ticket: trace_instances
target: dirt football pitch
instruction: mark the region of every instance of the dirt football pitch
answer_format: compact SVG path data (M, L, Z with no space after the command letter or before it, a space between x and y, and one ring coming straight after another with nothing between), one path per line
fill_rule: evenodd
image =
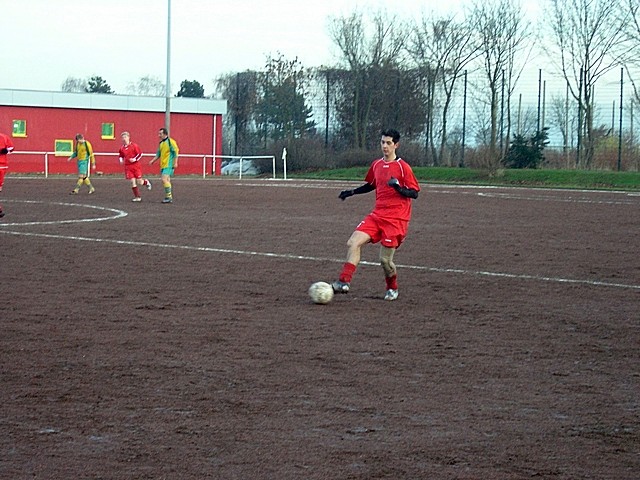
M397 252L400 297L394 302L383 301L385 286L376 246L367 246L348 295L337 296L327 305L314 305L306 293L311 282L335 280L346 255L346 239L374 203L374 193L338 200L339 191L362 183L234 179L175 179L173 205L163 205L159 179L139 204L131 202L131 188L123 178L94 178L95 195L69 196L75 178L8 178L0 198L6 214L0 222L0 479L429 479L592 479L637 480L640 476L640 195L628 193L436 186L423 183L406 242Z

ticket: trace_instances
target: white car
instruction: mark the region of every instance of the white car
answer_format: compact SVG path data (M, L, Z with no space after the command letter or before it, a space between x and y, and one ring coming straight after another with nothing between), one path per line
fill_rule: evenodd
M235 160L227 161L223 162L221 169L222 175L240 175L240 159L233 159ZM242 160L242 175L258 175L259 171L254 164L250 159L245 159L247 160Z

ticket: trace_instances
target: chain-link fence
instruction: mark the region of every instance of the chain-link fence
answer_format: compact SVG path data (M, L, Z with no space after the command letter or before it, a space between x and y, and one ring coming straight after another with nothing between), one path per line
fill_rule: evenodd
M378 152L378 133L383 128L397 128L402 134L402 153L415 165L431 165L493 168L500 165L517 135L527 140L543 130L547 137L541 165L547 168L578 168L640 171L640 158L634 116L637 106L632 82L622 70L612 70L591 89L589 106L579 102L565 79L539 69L525 70L510 89L507 80L501 79L490 88L482 71L465 71L457 77L449 94L421 72L392 70L368 72L356 79L352 72L335 69L316 69L307 76L305 82L292 86L296 95L303 98L311 128L299 129L299 134L280 138L270 135L280 125L268 125L260 107L266 101L278 102L277 98L261 99L263 77L260 72L245 72L232 77L223 94L230 103L225 125L225 154L278 154L285 145L290 153L290 169L344 166L366 162Z

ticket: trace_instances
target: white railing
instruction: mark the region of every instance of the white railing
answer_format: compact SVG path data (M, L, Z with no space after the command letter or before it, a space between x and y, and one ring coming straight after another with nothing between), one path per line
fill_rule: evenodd
M201 170L202 178L206 178L209 164L211 167L211 172L215 175L217 163L226 160L238 160L239 163L238 176L241 180L243 174L246 175L244 166L246 160L253 161L266 160L271 162L272 178L277 179L276 168L276 160L275 156L239 156L219 155L197 154L180 154L178 158L198 158L202 159L202 168ZM121 173L121 167L118 161L118 154L111 152L93 152L97 160L97 169L106 173ZM45 178L48 178L50 174L50 155L60 160L58 161L66 161L68 157L56 156L55 152L51 151L15 151L11 152L11 156L18 155L42 156L42 165ZM98 159L101 157L110 157L114 159L109 161L108 168L104 168L104 164ZM143 154L143 157L153 158L155 154ZM283 173L286 180L286 166ZM36 172L24 172L27 173L38 173Z

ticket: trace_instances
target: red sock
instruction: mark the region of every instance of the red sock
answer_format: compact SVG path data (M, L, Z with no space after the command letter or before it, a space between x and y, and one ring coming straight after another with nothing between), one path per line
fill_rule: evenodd
M387 289L391 289L396 290L398 289L397 280L397 274L390 277L385 277L385 278Z
M143 186L145 186L149 185L149 181L146 179L144 179L144 180Z
M345 262L343 266L342 271L338 279L342 282L350 283L353 275L354 274L356 269L356 265L353 264L348 262Z
M137 186L133 187L132 186L133 193L135 197L140 197L139 191L139 187Z

